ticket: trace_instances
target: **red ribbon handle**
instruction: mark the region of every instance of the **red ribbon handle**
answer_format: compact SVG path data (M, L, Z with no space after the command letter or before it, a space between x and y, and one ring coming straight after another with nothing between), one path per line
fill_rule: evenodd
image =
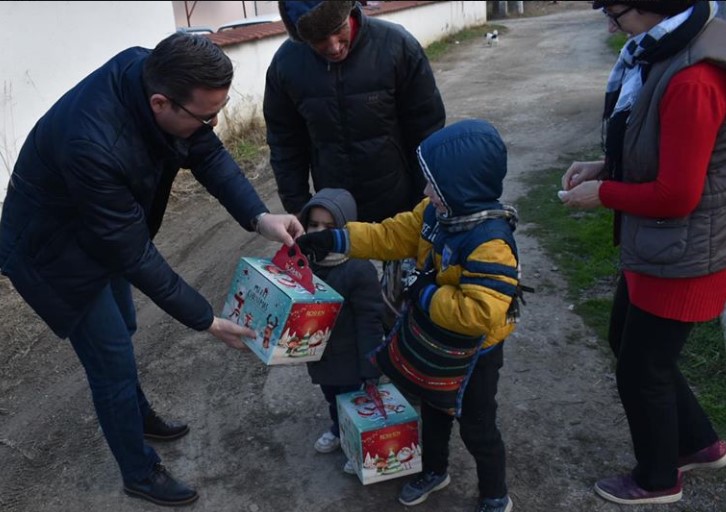
M372 400L384 419L387 419L387 413L382 399L377 387L375 383L370 382L365 384L365 392Z
M311 271L308 260L301 251L297 244L290 247L284 245L278 250L272 259L272 263L284 271L288 276L305 289L314 295L315 289L312 269Z

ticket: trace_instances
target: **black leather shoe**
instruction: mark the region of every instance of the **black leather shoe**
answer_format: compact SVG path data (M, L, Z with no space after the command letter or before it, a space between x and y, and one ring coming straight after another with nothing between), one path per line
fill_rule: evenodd
M169 506L179 506L189 504L197 500L198 496L197 492L189 487L185 484L175 479L170 475L162 464L156 463L150 476L140 482L136 483L124 482L124 492L130 496L145 499L158 505Z
M143 429L145 438L160 441L169 441L177 439L184 436L189 432L189 428L186 424L177 422L169 422L158 416L152 408L145 419Z

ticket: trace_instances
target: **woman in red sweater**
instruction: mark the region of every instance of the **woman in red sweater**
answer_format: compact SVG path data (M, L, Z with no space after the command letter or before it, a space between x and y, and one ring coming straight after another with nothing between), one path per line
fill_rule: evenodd
M687 1L595 1L592 7L604 10L611 32L621 30L631 35L609 77L605 99L605 160L573 163L562 178L561 200L569 207L584 208L606 207L615 210L615 241L620 248L622 274L616 291L611 316L609 342L617 361L616 374L618 390L628 421L637 465L630 474L598 480L594 491L607 500L623 504L668 503L682 499L682 472L697 468L718 468L726 466L726 442L721 441L678 368L677 360L694 323L712 320L723 311L726 297L726 23L714 18L717 2Z

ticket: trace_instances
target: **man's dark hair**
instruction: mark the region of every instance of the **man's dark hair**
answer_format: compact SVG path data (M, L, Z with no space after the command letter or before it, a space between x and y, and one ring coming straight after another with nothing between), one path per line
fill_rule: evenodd
M178 32L161 41L153 50L144 64L143 77L144 85L148 96L159 93L182 103L189 101L194 90L198 88L215 89L230 87L233 76L233 65L222 49L205 36Z

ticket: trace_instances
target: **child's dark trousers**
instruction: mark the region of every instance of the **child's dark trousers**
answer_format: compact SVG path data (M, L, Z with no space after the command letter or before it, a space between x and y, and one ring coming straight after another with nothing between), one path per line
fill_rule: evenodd
M476 461L480 498L503 498L507 493L505 478L505 447L497 426L496 415L497 406L496 397L499 373L503 363L503 348L501 343L498 347L480 356L465 390L459 422L460 435L466 447ZM454 417L430 406L425 402L421 403L423 471L432 471L440 475L448 470L449 444Z

